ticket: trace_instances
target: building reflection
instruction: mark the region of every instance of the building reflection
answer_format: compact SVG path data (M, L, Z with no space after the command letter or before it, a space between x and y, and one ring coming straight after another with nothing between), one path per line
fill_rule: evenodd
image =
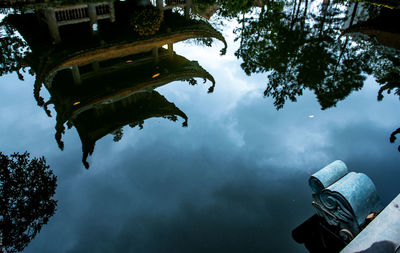
M140 7L131 2L103 2L72 6L40 9L30 14L14 14L7 17L9 23L15 27L25 39L31 50L24 59L24 63L35 73L34 96L50 117L49 105L53 103L56 114L56 139L59 146L63 150L62 136L65 132L65 125L76 128L82 141L83 163L88 168L87 156L93 153L96 141L113 132L116 141L121 138L123 125L141 126L145 120L156 117L166 118L175 121L180 117L184 120L183 126L187 126L188 116L154 89L175 81L185 81L193 85L197 83L196 77L211 81L209 92L214 91L215 79L195 61L191 61L176 53L173 48L175 43L192 39L218 39L224 43L223 53L226 48L225 38L206 21L191 19L188 14L190 10L190 1L182 5L185 14L173 13L168 5L163 7L158 1L156 7L148 4ZM40 93L43 84L50 94L50 99L45 102ZM154 16L154 20L141 20L134 16L143 14L147 18ZM159 24L155 21L157 17L161 18ZM151 26L142 28L143 24ZM168 1L175 6L176 2ZM140 31L146 31L143 35Z
M365 17L354 24L348 25L348 27L341 32L344 34L352 34L354 37L354 34L363 34L375 40L380 44L388 47L393 48L400 50L400 28L396 25L399 19L400 11L386 8L382 8L379 13L374 15L367 12L368 6L364 4L364 5L358 8L366 15L360 15ZM353 9L356 9L358 5L362 4L353 4Z
M49 31L51 36L56 43L61 43L61 38L59 28L62 26L80 23L84 23L88 22L92 33L95 33L97 29L96 28L98 21L104 19L108 19L112 22L116 21L115 20L115 15L114 4L111 0L110 2L98 2L68 6L61 6L57 8L43 8L38 11L38 15L48 26Z
M157 117L165 117L173 119L179 116L185 120L184 125L187 125L187 116L172 103L168 101L154 89L174 81L195 80L192 78L200 78L207 79L212 83L211 90L213 89L215 82L212 76L196 62L188 60L166 49L160 48L154 56L154 51L110 60L94 64L85 65L77 71L66 69L59 71L46 86L52 98L43 105L48 113L47 105L53 104L57 113L56 138L60 148L63 148L62 138L65 123L76 127L82 141L85 167L89 167L85 158L93 152L95 142L104 136L128 124L136 124L150 118Z

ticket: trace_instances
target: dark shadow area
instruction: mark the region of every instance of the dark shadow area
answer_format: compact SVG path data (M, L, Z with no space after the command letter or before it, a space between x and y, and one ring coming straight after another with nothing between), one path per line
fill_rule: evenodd
M336 253L341 251L346 245L343 241L338 235L339 231L325 222L326 221L316 214L308 219L292 231L292 236L295 241L300 244L304 244L304 246L309 252L314 253L326 252L329 253Z
M389 253L396 252L395 250L397 249L395 243L391 241L380 241L372 244L370 248L361 251L355 252L358 253Z

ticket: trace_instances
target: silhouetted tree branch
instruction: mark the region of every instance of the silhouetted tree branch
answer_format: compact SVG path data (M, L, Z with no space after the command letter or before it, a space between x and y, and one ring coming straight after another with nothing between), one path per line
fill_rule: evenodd
M2 237L2 245L1 252L13 252L22 251L28 244L40 231L43 225L47 223L49 219L54 213L56 209L57 201L52 198L55 193L57 179L46 163L45 157L30 159L30 155L26 152L23 154L15 153L9 156L0 152L0 185L1 189L0 194L0 225Z

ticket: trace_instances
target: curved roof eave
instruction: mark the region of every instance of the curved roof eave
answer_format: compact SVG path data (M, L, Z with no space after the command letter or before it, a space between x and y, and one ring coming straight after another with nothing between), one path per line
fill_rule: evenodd
M205 70L197 64L197 69L192 69L183 71L179 73L173 73L167 76L161 76L158 78L146 81L141 83L137 83L133 86L120 90L115 93L101 98L93 99L83 104L81 101L80 108L73 111L69 120L72 120L77 117L81 113L90 109L98 105L112 101L117 101L125 98L138 92L148 89L153 89L164 85L174 81L181 81L186 80L190 78L203 78L208 80L212 82L212 88L215 84L215 81L212 75Z
M52 68L52 69L49 73L56 71L61 68L76 65L81 66L89 64L94 61L102 61L126 56L143 52L148 52L154 48L158 48L168 44L196 38L214 38L220 40L224 45L224 50L226 50L227 46L225 39L220 32L216 31L210 24L198 24L191 26L154 37L132 42L122 42L97 48L93 48L76 52L60 63Z

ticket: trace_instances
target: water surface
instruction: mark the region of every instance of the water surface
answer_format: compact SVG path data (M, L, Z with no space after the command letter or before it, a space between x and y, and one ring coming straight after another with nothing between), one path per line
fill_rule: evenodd
M363 5L355 12L353 4L310 2L304 15L305 3L297 13L293 2L274 2L262 7L243 5L239 11L223 5L208 21L198 4L191 8L192 17L187 17L179 7L164 13L153 34L140 34L140 29L127 34L131 28L129 11L143 11L142 7L133 7L132 2L117 2L115 6L115 22L108 19L98 21L98 31L91 32L87 23L65 25L59 28L60 41L49 32L48 26L33 23L35 15L30 12L5 15L4 19L13 28L21 46L27 46L31 52L21 58L15 53L3 52L3 58L15 58L20 65L4 64L0 81L0 151L7 154L28 151L34 156L44 156L58 178L55 198L58 202L56 213L27 246L23 252L306 252L305 248L291 239L291 231L314 213L307 181L311 174L334 160L343 160L351 170L366 173L374 182L382 201L385 205L398 194L399 162L398 141L389 142L391 135L400 125L398 114L399 98L396 93L399 70L395 31L389 37L390 44L353 32L361 27L351 26L380 15L380 8ZM15 70L22 66L27 72L20 70L22 81ZM338 37L348 27L350 35ZM79 67L79 78L74 73L74 65ZM169 51L166 44L174 42ZM383 97L378 101L381 88Z

